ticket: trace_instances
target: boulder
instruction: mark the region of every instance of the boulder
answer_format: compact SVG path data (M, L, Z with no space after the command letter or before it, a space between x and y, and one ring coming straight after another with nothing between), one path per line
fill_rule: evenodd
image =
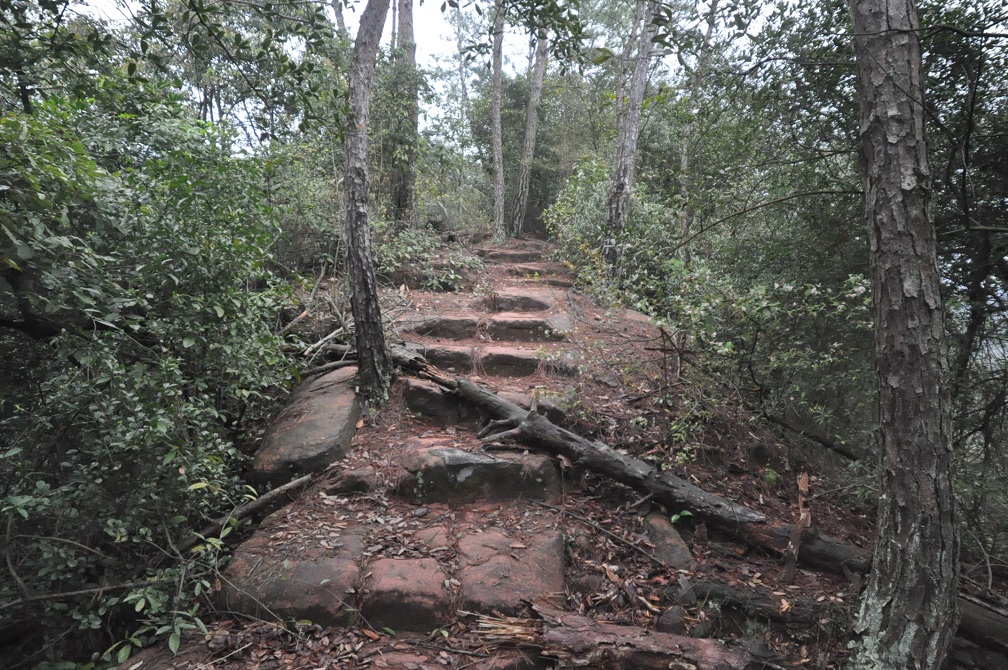
M271 424L253 461L253 475L256 480L276 485L284 483L304 474L318 472L344 457L356 430L356 424L360 416L360 404L355 389L354 380L357 368L350 367L337 370L306 383L295 392L290 403Z
M689 568L693 561L693 556L688 546L665 514L658 512L653 512L645 517L644 524L649 536L650 540L655 546L654 555L672 569Z
M511 500L524 498L541 499L555 496L559 488L555 468L547 457L536 455L515 456L512 460L471 453L450 447L421 447L407 454L401 464L405 472L397 487L397 494L418 502L440 502L457 504L481 500L494 501Z

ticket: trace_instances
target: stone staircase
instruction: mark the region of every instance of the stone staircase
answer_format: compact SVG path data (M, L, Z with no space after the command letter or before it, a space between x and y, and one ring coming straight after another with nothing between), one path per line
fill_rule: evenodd
M254 463L257 479L279 485L299 475L329 468L325 480L261 522L253 536L238 547L222 578L218 598L221 609L268 620L306 620L325 627L361 625L380 634L426 633L455 625L470 612L498 616L524 614L532 602L545 601L565 608L568 585L567 546L555 511L564 494L564 482L553 459L518 448L487 451L475 435L483 419L429 382L402 378L394 388L403 415L390 417L387 409L363 422L353 388L353 368L345 368L306 383L268 431ZM543 260L545 246L532 241L483 252L488 273L495 272L494 290L481 295L412 292L409 308L393 324L404 344L446 372L464 375L500 392L503 397L529 408L535 395L537 409L559 423L565 419L564 399L585 353L572 342L581 327L568 292L573 277L565 266ZM516 648L466 663L472 669L550 667L544 659ZM384 650L367 667L422 667L430 653Z

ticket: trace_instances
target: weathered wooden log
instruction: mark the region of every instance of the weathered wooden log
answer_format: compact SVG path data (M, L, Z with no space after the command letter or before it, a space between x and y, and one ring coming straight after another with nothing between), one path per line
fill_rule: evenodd
M583 615L567 612L538 603L533 609L543 618L542 655L559 660L561 667L589 667L603 670L632 668L636 669L701 668L705 670L740 670L766 666L766 659L755 660L753 654L742 643L692 638L636 627L601 623Z

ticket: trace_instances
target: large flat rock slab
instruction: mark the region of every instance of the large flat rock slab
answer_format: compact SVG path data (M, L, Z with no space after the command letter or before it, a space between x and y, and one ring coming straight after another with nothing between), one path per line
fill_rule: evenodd
M555 497L560 489L555 467L547 457L539 455L527 455L510 458L497 458L444 446L430 447L419 446L400 462L405 472L397 488L398 494L414 501L426 503L437 502L460 504L478 501L502 501L526 498L543 499Z
M357 604L354 600L360 576L359 562L366 532L362 527L352 527L321 544L289 554L285 552L271 550L269 536L258 534L239 546L224 573L223 586L218 598L220 608L267 620L281 619L308 620L324 626L347 625L353 618Z
M360 404L354 388L355 367L348 367L330 373L306 383L295 392L290 403L271 424L253 461L253 476L257 481L281 484L301 475L320 471L344 457L356 430L356 424L360 416Z
M563 341L569 340L569 334L573 329L573 322L567 314L558 314L547 316L513 312L494 314L487 322L485 326L486 332L493 340L501 341L540 342Z
M534 350L523 349L511 347L488 347L483 350L479 360L479 366L485 374L501 377L521 377L534 375L540 372L560 376L572 377L577 375L578 370L577 366L561 357L547 357Z
M457 576L461 584L461 609L487 613L497 611L507 615L519 615L525 608L525 602L548 598L564 592L564 547L560 531L546 530L524 540L516 539L500 529L492 528L484 532L467 534L460 538L458 548L460 567Z
M371 627L397 630L430 632L448 621L452 613L450 605L451 594L446 587L446 576L436 560L430 558L402 559L383 558L375 561L370 567L370 576L363 599L362 615Z

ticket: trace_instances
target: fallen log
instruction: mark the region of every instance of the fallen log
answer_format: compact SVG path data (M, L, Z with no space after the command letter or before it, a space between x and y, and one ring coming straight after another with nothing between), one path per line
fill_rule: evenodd
M542 646L541 655L559 660L561 667L589 667L604 670L633 668L637 669L700 668L707 670L735 670L774 667L766 657L757 658L743 643L693 638L636 627L602 623L585 616L560 610L544 604L537 604L532 607L543 619Z
M689 510L697 520L777 556L784 556L791 538L792 525L770 523L762 513L706 491L668 472L661 472L643 461L619 452L600 442L594 442L557 426L535 411L528 411L462 378L446 376L414 352L394 347L393 359L400 368L431 381L476 407L490 422L480 436L496 439L511 439L564 456L579 465L649 495L671 510ZM866 552L818 533L814 527L804 528L798 561L836 572L867 572L869 564Z
M240 506L228 514L213 520L204 525L198 532L193 532L191 536L181 543L178 548L180 554L183 554L202 542L208 537L220 533L226 525L235 521L240 521L253 515L259 514L264 516L288 502L295 499L299 493L311 483L316 475L308 474L261 495L251 501Z

